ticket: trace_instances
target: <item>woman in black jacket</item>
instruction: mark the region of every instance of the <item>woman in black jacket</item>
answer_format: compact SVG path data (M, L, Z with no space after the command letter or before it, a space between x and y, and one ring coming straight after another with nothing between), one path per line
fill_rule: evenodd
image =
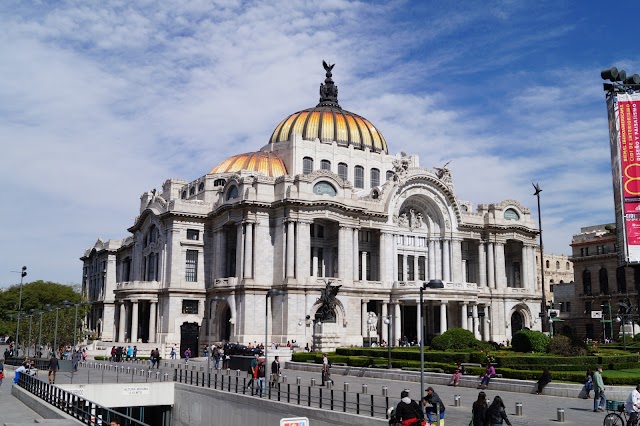
M486 392L480 392L478 395L478 399L473 403L472 410L473 426L486 426L485 420L488 407L486 396Z
M415 420L408 423L412 425L415 424L419 425L422 419L424 419L424 415L421 408L416 401L411 400L409 397L409 393L405 390L401 392L401 400L398 404L395 411L395 416L398 421L402 421L403 424L409 420Z
M504 420L508 426L511 426L511 424L507 417L504 404L500 396L496 396L491 404L488 409L486 414L485 421L487 426L501 426Z

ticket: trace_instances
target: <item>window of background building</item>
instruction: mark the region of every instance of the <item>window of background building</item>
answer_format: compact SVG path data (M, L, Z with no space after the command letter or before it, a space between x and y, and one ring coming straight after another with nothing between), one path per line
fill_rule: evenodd
M348 180L348 165L345 163L339 163L338 166L338 174L340 178L346 181Z
M331 170L331 162L328 160L321 160L321 169L324 170Z
M187 239L190 240L199 240L199 230L191 229L187 229Z
M361 166L355 166L354 169L354 186L357 188L364 188L364 168Z
M198 250L187 250L186 255L185 276L186 282L197 282L198 257Z
M583 285L583 290L585 295L590 295L592 294L592 290L591 275L590 271L588 269L583 271L582 275Z
M196 300L183 300L182 303L182 313L185 314L198 314L198 310L199 302Z
M601 268L599 271L599 278L600 292L603 294L609 294L608 278L608 274L606 268Z
M181 199L186 199L187 195L187 191L185 191L187 190L183 191L181 195Z
M308 174L312 173L313 169L313 159L309 157L304 157L303 160L303 174Z
M566 306L565 309L567 313L571 312L571 302L568 301L566 302L565 303Z
M379 186L380 184L380 170L376 169L377 168L372 168L370 171L370 186L372 187Z
M590 317L591 315L592 306L592 302L588 301L590 302L585 302L585 313L587 317Z
M570 263L568 262L566 262L566 270L570 270Z
M545 266L547 269L550 268L550 264L549 260L546 260L545 262Z
M626 293L627 289L626 288L626 271L624 266L619 266L616 270L616 274L617 288L619 293Z
M558 261L556 261L556 269L559 270L560 268L560 262Z

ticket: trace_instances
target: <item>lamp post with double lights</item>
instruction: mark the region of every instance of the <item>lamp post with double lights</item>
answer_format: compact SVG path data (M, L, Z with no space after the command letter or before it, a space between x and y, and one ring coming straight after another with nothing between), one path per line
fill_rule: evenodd
M30 352L32 332L32 320L34 315L35 309L30 309L30 315L26 315L29 317L29 336L27 344L27 354L28 358L30 356Z
M544 267L544 252L542 234L541 218L541 214L540 193L543 191L538 183L532 183L535 190L534 194L537 198L538 219L539 229L540 262L541 279L542 287L542 299L541 303L542 311L540 316L542 321L542 332L549 332L549 324L546 311L547 307L545 284Z
M77 350L76 349L77 337L77 326L78 312L78 308L79 306L83 306L91 304L91 302L87 301L83 301L85 302L76 303L72 304L75 306L74 328L73 351Z
M424 395L424 336L423 313L423 303L424 305L423 296L424 290L428 288L435 289L441 289L445 287L442 281L438 279L432 279L427 283L423 283L423 285L419 287L420 293L420 337L420 395Z
M15 343L16 349L16 353L20 354L19 353L19 338L20 320L21 306L22 296L23 280L26 275L27 277L27 267L23 265L21 271L11 271L21 274L20 286L19 291L19 301L18 312L17 323Z
M265 341L264 346L265 368L265 387L266 385L266 378L267 374L266 372L269 367L268 360L268 324L269 302L269 298L273 296L282 295L286 294L286 291L279 289L272 288L268 290L266 294L265 311Z
M42 348L42 317L45 312L46 311L40 311L38 314L40 318L39 338L38 339L38 346L36 349L36 355L40 355L37 357L42 358L41 354ZM45 307L47 306L49 305L45 305Z
M384 324L386 324L387 328L387 336L391 336L391 316L388 316L383 319ZM388 341L387 343L388 361L388 369L392 369L391 358L391 346Z
M613 323L611 305L612 304L608 303L606 304L601 304L601 308L608 308L608 311L609 315L607 320L603 319L601 319L601 323L603 323L603 335L605 342L606 340L606 323L609 323L610 327L610 336L612 340L613 338L613 330L612 321Z

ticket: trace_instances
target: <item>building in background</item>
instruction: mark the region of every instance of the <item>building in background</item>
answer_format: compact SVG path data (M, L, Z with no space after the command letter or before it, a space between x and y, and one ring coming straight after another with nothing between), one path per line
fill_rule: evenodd
M339 345L363 345L370 338L397 344L400 340L419 341L422 315L426 337L434 336L456 326L471 330L480 339L504 342L522 327L538 328L541 294L535 259L537 230L528 208L513 199L478 205L475 212L469 202L457 199L450 170L446 166L423 168L417 155L389 154L386 139L369 120L341 108L331 73L332 66L327 65L325 82L320 85L320 101L315 107L295 112L280 122L260 150L229 157L196 180L168 179L159 190L148 191L141 196L139 214L123 240L97 241L81 258L84 264L83 290L93 303L89 325L102 341L160 345L190 347L195 355L204 341L265 342L295 341L326 350ZM330 321L316 321L321 293L327 283L339 287ZM425 290L424 312L420 316L419 287L431 280L443 280L443 290ZM266 297L271 288L285 293Z
M554 293L556 284L570 283L574 281L574 273L573 264L569 256L563 255L545 253L544 256L543 263L545 280L546 300L550 302L555 300ZM538 269L537 280L537 284L538 288L541 288L542 278L539 272L540 268L540 252L539 245L536 249L536 264Z

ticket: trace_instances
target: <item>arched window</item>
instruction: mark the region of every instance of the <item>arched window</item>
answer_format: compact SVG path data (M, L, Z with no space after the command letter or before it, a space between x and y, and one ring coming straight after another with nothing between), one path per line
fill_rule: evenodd
M394 173L393 171L387 171L386 174L386 179L387 181L391 179L393 179Z
M230 200L238 197L238 190L237 186L232 186L229 190L227 194L227 200Z
M619 293L626 293L627 289L626 288L626 271L624 266L619 266L616 271L616 275L617 287Z
M191 187L189 191L189 195L194 195L195 193L195 189L196 191L195 187Z
M559 270L560 268L560 262L558 261L556 261L556 269Z
M226 184L226 180L224 179L216 179L214 182L214 186L224 186Z
M304 157L303 160L303 174L308 174L312 173L313 169L313 159L309 157Z
M592 290L591 275L589 270L584 270L582 274L583 286L583 290L585 295L590 295L592 294Z
M545 263L545 265L547 269L550 268L550 264L549 260L546 260Z
M569 270L570 268L570 263L568 262L566 262L566 270Z
M608 277L607 271L604 267L599 270L599 278L600 292L603 294L609 294Z
M355 188L364 188L364 168L361 166L355 166L354 169L354 184Z
M328 160L321 160L321 169L324 170L331 170L331 162Z
M345 163L339 163L338 166L338 174L340 178L346 181L348 180L348 165Z
M371 187L375 187L380 185L380 170L373 167L370 171L370 185Z
M205 186L204 182L200 182L198 186L198 192L203 191Z
M516 210L509 208L511 209L507 209L504 213L504 218L507 220L516 220L516 221L520 219L519 215L516 211Z
M183 191L181 197L182 199L186 199L187 195L187 191L185 191L187 190Z

